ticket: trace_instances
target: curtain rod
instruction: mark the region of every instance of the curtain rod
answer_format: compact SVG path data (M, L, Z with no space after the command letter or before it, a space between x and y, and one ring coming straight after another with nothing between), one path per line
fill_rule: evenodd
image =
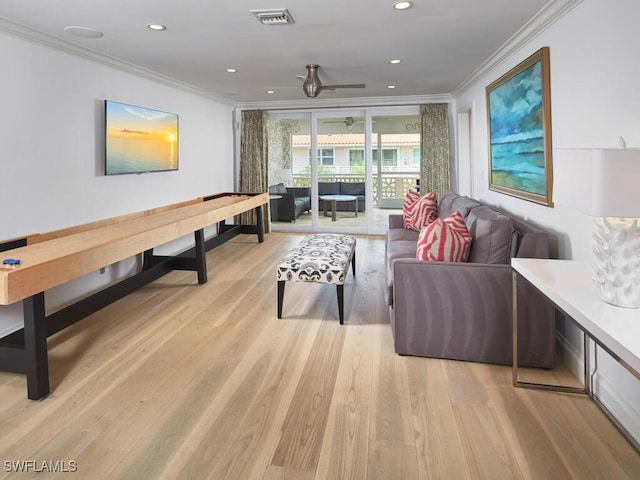
M290 107L258 108L253 108L249 107L245 108L241 107L235 107L239 110L244 111L252 110L273 111L290 111L297 110L308 111L330 109L368 109L392 107L418 107L422 105L433 104L447 104L454 103L451 101L434 101L432 102L408 103L389 104L381 105L370 105L365 104L359 105L341 105L308 107L310 106Z

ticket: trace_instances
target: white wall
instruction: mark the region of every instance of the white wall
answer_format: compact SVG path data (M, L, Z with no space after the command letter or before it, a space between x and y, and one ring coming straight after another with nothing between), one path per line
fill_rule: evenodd
M543 227L554 235L553 251L559 258L590 260L592 223L589 217L560 206L549 208L488 190L488 150L485 87L543 46L550 47L551 104L552 108L552 140L554 148L599 147L618 148L620 135L624 137L628 147L640 147L640 89L638 83L640 64L637 60L640 37L637 27L637 20L640 16L640 3L635 0L585 0L513 52L505 52L505 56L490 70L455 94L458 112L466 111L473 104L472 135L472 189L475 197ZM596 387L602 398L640 442L640 382L630 380L629 374L599 351L599 374L596 378Z
M53 230L233 189L233 107L176 87L77 56L0 31L0 63L3 67L0 77L0 142L2 146L0 164L0 240ZM104 176L103 101L108 99L179 114L179 171L134 175ZM131 270L136 262L132 259L110 269L102 276L96 273L46 293L48 309L68 301L83 290L91 290ZM0 307L0 334L21 326L21 305Z

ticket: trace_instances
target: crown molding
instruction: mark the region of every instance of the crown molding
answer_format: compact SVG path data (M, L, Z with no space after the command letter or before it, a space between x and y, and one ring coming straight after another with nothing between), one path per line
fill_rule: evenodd
M46 47L51 48L123 71L176 88L223 103L233 106L233 102L223 97L218 96L189 84L181 82L153 71L96 51L88 47L69 42L28 26L0 16L0 30Z
M584 0L551 0L529 21L519 30L467 78L456 87L452 93L453 97L458 97L461 93L490 71L496 68L522 49L528 43L550 27L554 23L582 2Z
M431 103L453 103L454 99L452 95L448 94L440 94L436 95L406 96L371 97L351 98L340 98L336 99L324 98L307 99L287 101L251 102L240 102L235 105L240 110L262 109L263 110L287 110L304 109L306 110L324 108L341 108L346 107L350 108L382 106L401 106Z

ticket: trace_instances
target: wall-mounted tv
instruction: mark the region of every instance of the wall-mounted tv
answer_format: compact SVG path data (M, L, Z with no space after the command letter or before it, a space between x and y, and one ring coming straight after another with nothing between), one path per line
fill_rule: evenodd
M117 102L105 99L105 174L108 175L178 170L178 115Z

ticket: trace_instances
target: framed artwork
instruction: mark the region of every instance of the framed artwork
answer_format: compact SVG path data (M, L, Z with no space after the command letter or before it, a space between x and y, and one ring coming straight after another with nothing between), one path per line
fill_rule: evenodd
M486 87L489 142L489 189L548 206L552 206L552 162L549 63L549 47L543 47L504 75Z

